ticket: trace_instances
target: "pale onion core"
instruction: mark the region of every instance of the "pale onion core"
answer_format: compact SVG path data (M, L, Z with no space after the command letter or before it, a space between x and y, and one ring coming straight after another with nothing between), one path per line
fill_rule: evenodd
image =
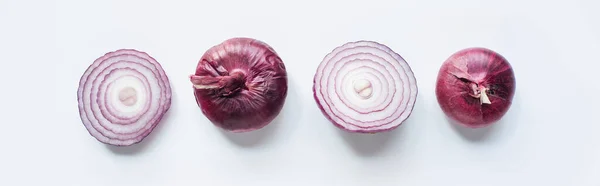
M108 85L106 93L101 93L100 96L104 94L105 100L104 102L98 102L101 108L104 104L108 113L106 115L102 109L104 116L115 123L124 124L133 122L139 119L141 115L136 114L138 113L147 111L150 108L146 105L149 105L151 100L147 97L152 93L145 87L149 87L149 83L147 81L143 81L141 77L130 75L121 77ZM123 94L132 94L132 92L136 94L127 98L136 100L122 100ZM136 101L126 103L123 101Z
M360 79L353 81L353 85L355 93L362 99L367 99L371 97L373 91L371 81L368 80L364 78L362 79Z
M358 41L345 44L335 49L327 55L319 66L315 77L314 96L324 114L337 126L350 131L359 132L376 132L391 129L400 125L411 113L418 93L415 78L408 64L397 54L387 47L376 42L364 41Z
M121 103L126 106L129 107L133 106L137 101L137 93L136 89L135 89L130 86L123 88L119 91L119 96L118 96Z
M388 90L388 87L383 87L381 83L380 74L376 74L376 72L363 72L361 77L357 76L347 75L341 81L342 86L336 86L336 93L339 93L342 98L342 102L350 107L357 112L362 113L367 113L375 111L375 106L380 106L374 104L383 102L387 97L387 95L379 94L374 94L373 92L379 93L384 89ZM370 86L368 89L370 89L369 95L360 95L367 89L366 87L361 89L359 84L363 84L357 81L362 81L369 82ZM361 73L357 71L360 71L370 67L362 67L362 68L351 71L351 73ZM352 99L356 101L348 101L348 99ZM344 91L341 91L343 86Z
M99 95L106 94L106 98L104 102L108 105L107 109L111 115L107 117L115 117L121 119L130 119L134 118L139 119L138 113L148 109L151 101L152 92L145 87L150 83L142 81L140 77L129 74L124 76L127 72L120 71L122 73L114 72L115 78L106 79L112 82L106 88L106 93L102 93ZM135 92L135 102L125 103L122 97L127 93L131 94L131 92ZM140 92L144 92L144 94L140 94ZM123 121L118 119L115 121ZM123 75L123 76L117 77L119 75Z
M391 78L389 73L375 70L379 68L384 68L384 66L370 61L360 60L354 60L343 64L345 64L343 68L339 69L340 74L346 74L342 76L344 77L336 76L333 85L336 89L335 93L341 95L341 101L355 111L362 114L368 114L372 112L378 112L389 106L393 98L387 94L381 94L382 92L395 91L396 84L388 83L386 78ZM371 98L367 100L361 99L355 94L353 81L358 79L366 79L376 84L372 84L374 91L371 96Z

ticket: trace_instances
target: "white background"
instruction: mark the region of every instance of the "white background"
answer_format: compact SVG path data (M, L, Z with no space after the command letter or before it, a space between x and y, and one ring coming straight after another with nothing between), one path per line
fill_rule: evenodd
M596 0L580 1L521 0L487 1L470 0L324 1L175 1L54 1L0 0L1 119L0 124L0 185L83 185L87 186L126 185L195 185L326 186L339 185L354 186L411 185L504 186L508 185L581 186L600 186L600 123L597 118L600 113L600 64L600 2ZM418 80L419 94L412 116L400 127L392 132L373 135L357 135L343 132L328 122L318 109L312 95L312 78L321 59L334 48L346 42L363 39L378 41L391 47L409 62ZM240 36L257 38L273 46L283 59L289 71L289 94L283 111L272 124L260 131L244 134L229 134L214 127L201 113L195 102L188 76L193 73L197 62L206 49L229 38ZM103 145L90 136L83 126L78 113L76 95L79 78L91 62L105 53L121 48L134 48L147 52L161 62L171 81L174 95L172 107L157 129L139 145L126 148L116 148ZM434 90L438 68L447 57L458 50L474 46L487 47L500 53L512 63L517 77L517 90L513 106L502 121L486 129L470 130L450 125L437 105Z

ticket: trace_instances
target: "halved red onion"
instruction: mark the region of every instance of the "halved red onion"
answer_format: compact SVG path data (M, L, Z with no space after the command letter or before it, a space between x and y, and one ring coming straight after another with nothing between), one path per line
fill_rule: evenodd
M80 116L85 127L92 136L102 143L119 146L126 146L138 143L144 139L156 126L171 106L171 90L169 80L161 66L157 61L146 53L131 49L121 49L106 54L97 59L89 66L80 79L78 94L78 101Z
M357 41L347 43L336 48L323 59L316 72L313 90L315 99L322 113L335 125L346 131L364 133L373 133L395 129L403 123L411 114L417 97L418 91L416 80L408 63L399 55L383 44L371 41Z

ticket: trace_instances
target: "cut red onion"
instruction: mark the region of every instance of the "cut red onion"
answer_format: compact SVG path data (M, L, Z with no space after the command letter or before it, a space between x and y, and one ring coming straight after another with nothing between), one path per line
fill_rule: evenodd
M270 123L280 112L284 104L287 94L287 74L284 64L276 52L266 43L250 38L231 38L218 45L214 46L204 53L197 66L195 75L189 76L194 88L195 98L203 114L215 125L223 129L233 132L247 132L262 128Z
M86 70L80 80L78 92L78 101L80 116L85 127L92 136L102 143L119 146L127 146L141 142L156 126L171 106L171 90L169 80L161 66L157 61L146 53L131 49L121 49L116 51L110 52L95 60Z
M413 109L418 93L417 83L413 73L407 62L399 55L383 44L371 41L358 41L347 43L336 48L324 58L317 70L314 80L314 97L320 109L327 119L340 128L350 132L373 133L395 129L403 123L410 115Z
M515 90L515 78L514 73L510 64L504 57L493 51L485 48L469 48L457 52L448 58L443 64L439 72L436 87L436 96L442 110L448 117L467 127L474 128L485 127L502 118L511 106Z

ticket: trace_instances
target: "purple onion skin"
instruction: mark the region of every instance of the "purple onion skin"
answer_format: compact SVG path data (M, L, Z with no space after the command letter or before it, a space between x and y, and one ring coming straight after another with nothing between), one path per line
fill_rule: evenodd
M436 94L439 105L445 114L451 119L466 127L475 128L486 127L501 119L510 108L515 91L516 84L514 72L508 61L501 55L491 50L484 48L468 48L457 52L448 58L443 64L438 75L436 89ZM490 101L485 101L486 95Z
M195 74L190 77L194 87L194 94L197 102L202 112L214 125L231 132L247 132L261 129L270 123L281 111L287 95L287 73L283 62L274 49L265 43L251 38L233 38L211 48L205 52L198 64ZM205 88L197 88L198 84Z

